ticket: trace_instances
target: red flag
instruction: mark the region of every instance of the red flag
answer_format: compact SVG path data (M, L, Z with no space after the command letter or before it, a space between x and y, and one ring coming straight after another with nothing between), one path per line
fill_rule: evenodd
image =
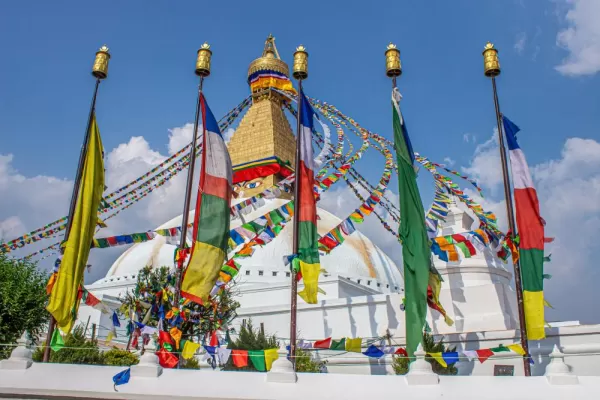
M176 356L172 353L163 348L160 349L160 350L156 352L157 357L158 355L159 360L159 364L164 368L174 368L178 363L178 357Z
M408 354L405 348L398 348L394 354L399 355L401 355L405 357L408 357Z
M232 350L231 357L233 358L233 362L236 367L240 368L248 366L248 351L246 350Z
M328 338L323 340L322 340L314 342L313 347L314 348L325 349L329 349L331 344L331 337Z
M161 348L164 343L168 343L174 346L176 344L175 343L168 332L164 331L159 331L159 346L160 344Z
M480 350L476 350L477 355L480 362L481 363L485 362L488 358L494 355L493 351L492 351L489 349L482 349Z
M211 337L209 345L211 346L218 347L219 345L219 341L215 331L213 331L211 335Z

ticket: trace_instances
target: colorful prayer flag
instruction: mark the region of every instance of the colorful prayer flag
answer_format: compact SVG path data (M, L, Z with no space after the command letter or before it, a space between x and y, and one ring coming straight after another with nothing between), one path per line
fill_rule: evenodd
M58 326L63 332L67 333L71 330L76 318L79 305L79 288L83 283L83 275L88 259L90 248L98 219L97 213L104 188L104 171L103 148L99 130L93 113L92 117L81 178L79 182L74 183L79 186L76 203L71 222L71 228L66 242L64 246L64 252L58 274L50 295L50 299L47 309L55 318Z
M315 196L313 191L314 185L314 164L312 144L312 132L314 125L313 121L314 111L301 89L298 99L300 112L300 132L298 132L297 142L300 158L298 164L299 168L296 172L296 179L298 199L294 199L297 209L298 216L297 221L299 225L297 228L298 254L299 267L304 284L304 289L297 294L309 304L317 304L318 278L320 271L320 265L318 249L317 217Z
M318 349L329 349L331 345L331 337L329 337L329 338L317 341L314 342L313 347L313 348Z
M540 213L538 197L531 177L525 156L518 144L516 134L521 129L503 115L503 124L510 157L518 233L520 238L520 249L519 253L521 270L527 338L533 340L540 340L545 338L543 284L544 242L544 224Z
M265 354L264 350L248 350L248 356L253 365L258 371L265 372L266 370Z
M272 363L279 358L278 351L279 350L275 348L273 349L268 349L264 350L264 356L265 360L266 368L267 371L271 371Z
M221 267L225 261L230 229L230 210L232 175L232 166L229 154L216 120L206 101L205 97L201 93L200 98L202 111L203 133L203 142L202 165L193 228L193 236L194 240L188 266L184 273L181 289L182 296L200 304L207 300L218 278Z
M233 349L231 355L234 365L238 368L240 368L248 366L248 351L246 350L241 350Z

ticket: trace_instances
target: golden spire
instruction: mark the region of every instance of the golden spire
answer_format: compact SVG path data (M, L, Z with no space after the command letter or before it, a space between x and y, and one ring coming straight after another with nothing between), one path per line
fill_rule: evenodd
M254 73L263 70L272 70L283 74L289 78L289 67L284 61L280 59L275 42L275 38L270 34L265 42L264 49L261 57L256 59L250 64L248 72L248 77Z

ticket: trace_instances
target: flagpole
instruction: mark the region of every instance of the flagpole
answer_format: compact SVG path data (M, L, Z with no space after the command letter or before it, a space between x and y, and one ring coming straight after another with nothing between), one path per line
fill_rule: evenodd
M301 132L302 92L302 81L308 77L308 54L301 45L294 54L293 77L297 79L298 83L297 110L297 129L296 148L294 198L294 209L293 222L294 226L293 243L293 253L297 258L299 246L299 210L300 206L299 201L299 178L302 138ZM290 335L290 359L294 366L294 371L296 365L295 361L297 333L297 275L294 271L292 263L291 286L291 312Z
M90 133L90 129L94 114L99 85L102 80L107 78L108 70L108 62L111 56L108 47L104 45L97 51L92 70L92 74L96 79L95 87L90 108L83 144L81 148L70 203L66 227L64 237L64 241L68 240L69 235L72 227L72 219L77 201L79 190L79 185L83 171L84 162L86 157ZM43 356L43 362L48 362L50 354L50 343L56 323L55 319L51 314L50 318ZM62 255L64 253L64 249L61 245L60 251Z
M199 78L196 110L192 141L192 145L189 154L190 159L187 177L186 189L184 197L184 208L182 217L181 232L179 247L180 250L187 248L187 228L188 224L194 173L196 157L196 152L198 128L201 109L201 98L204 78L210 76L210 64L212 52L208 44L205 42L197 52L197 58L196 62L195 73ZM177 272L177 282L174 300L175 306L178 307L179 303L181 286L183 275L183 262L179 261Z
M483 53L484 59L484 72L485 76L490 77L492 82L493 94L497 125L501 160L502 167L504 192L508 218L509 230L512 235L516 235L516 226L512 199L511 188L502 124L502 118L498 98L495 77L499 75L501 71L498 56L498 50L494 48L493 44L488 42ZM517 295L520 328L521 344L525 352L528 357L523 358L525 376L531 376L531 370L529 360L529 353L527 337L527 331L525 319L522 282L521 281L521 269L518 261L513 263L515 276L515 284Z

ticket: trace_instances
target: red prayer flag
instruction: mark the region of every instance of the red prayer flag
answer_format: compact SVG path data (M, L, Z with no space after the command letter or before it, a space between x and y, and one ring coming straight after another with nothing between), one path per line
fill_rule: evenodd
M481 363L485 362L488 358L494 355L493 351L492 351L489 349L482 349L480 350L476 350L477 355L480 362Z
M215 331L213 331L211 335L210 344L208 345L212 346L217 347L219 346L219 342Z
M233 360L234 365L239 368L245 367L248 366L248 351L246 350L232 350L231 356Z
M158 355L159 360L159 364L164 368L174 368L178 363L178 357L176 356L172 353L163 348L160 349L160 350L156 352L157 357Z
M175 345L175 343L168 332L164 331L159 331L159 344L161 347L164 343L168 343L172 345Z
M322 340L314 342L313 347L313 348L324 349L329 349L331 344L331 337L328 338L323 340Z
M405 348L398 348L395 353L397 355L401 355L405 357L408 357L408 354Z

